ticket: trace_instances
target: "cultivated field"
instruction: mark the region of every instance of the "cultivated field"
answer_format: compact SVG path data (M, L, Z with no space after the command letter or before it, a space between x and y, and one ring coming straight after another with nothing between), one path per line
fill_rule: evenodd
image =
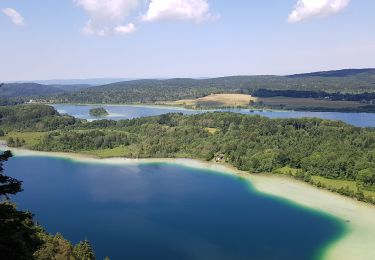
M188 99L169 102L160 102L160 104L171 105L181 105L191 107L197 107L201 106L206 107L236 107L249 106L251 100L256 101L257 99L249 95L241 94L213 94L208 96L196 99Z
M265 98L260 98L249 95L241 94L212 94L208 96L196 99L188 99L173 101L159 102L156 104L175 106L181 106L193 108L226 107L248 107L252 106L269 108L284 109L318 108L327 109L355 109L365 105L354 101L334 101L322 99L304 98L275 97Z

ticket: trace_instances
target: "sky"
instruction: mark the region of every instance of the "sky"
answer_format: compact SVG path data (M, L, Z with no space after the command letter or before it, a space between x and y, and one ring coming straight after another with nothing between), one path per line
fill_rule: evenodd
M375 0L238 0L234 1L222 0L0 0L0 81L23 81L57 79L113 78L144 78L211 77L235 75L281 75L324 70L351 68L366 68L375 67Z

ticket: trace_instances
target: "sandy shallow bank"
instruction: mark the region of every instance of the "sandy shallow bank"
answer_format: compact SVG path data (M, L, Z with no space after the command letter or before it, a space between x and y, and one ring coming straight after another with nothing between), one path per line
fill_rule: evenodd
M343 260L347 259L366 260L370 260L375 259L375 207L325 190L319 189L308 184L283 176L255 175L240 171L230 166L222 164L218 164L190 159L132 159L122 158L100 159L83 154L69 153L41 152L11 148L13 154L17 156L31 156L54 157L69 159L79 162L94 163L117 165L127 165L147 163L167 163L180 165L194 168L205 169L222 172L226 174L240 176L249 181L254 188L260 192L275 196L282 198L299 205L329 214L345 222L348 227L349 231L345 236L336 241L325 250L324 255L324 259ZM6 147L0 145L0 148L5 149Z

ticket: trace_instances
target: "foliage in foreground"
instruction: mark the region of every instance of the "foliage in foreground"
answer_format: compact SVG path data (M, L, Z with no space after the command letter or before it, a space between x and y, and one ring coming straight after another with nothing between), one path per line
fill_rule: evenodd
M0 154L0 234L0 251L2 259L13 260L28 260L33 259L48 260L55 259L78 260L94 260L95 256L89 242L84 241L74 246L68 241L63 238L60 234L52 235L45 232L42 228L34 222L32 213L18 210L15 205L10 202L8 196L17 194L22 191L21 186L22 182L3 174L3 163L13 156L9 151Z

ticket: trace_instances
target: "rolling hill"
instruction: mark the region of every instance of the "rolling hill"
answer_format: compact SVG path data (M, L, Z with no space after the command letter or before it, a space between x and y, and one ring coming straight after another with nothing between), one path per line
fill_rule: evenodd
M2 85L0 89L0 98L9 98L32 97L42 97L60 94L67 92L77 91L89 87L89 85L47 85L35 83L7 83Z
M306 97L306 91L309 95L317 93L318 98L332 95L332 93L338 93L343 94L338 98L349 98L345 95L355 95L375 92L375 69L364 69L362 70L347 70L324 72L319 72L286 76L237 76L203 79L180 78L163 80L149 79L127 81L93 87L62 95L58 95L55 100L59 102L94 103L131 103L138 102L142 103L162 101L172 101L186 99L194 99L203 97L212 94L230 93L245 94L255 94L262 90L278 91L281 96L284 90L287 94L293 91L293 95L297 96ZM363 96L353 98L356 100L364 97Z

